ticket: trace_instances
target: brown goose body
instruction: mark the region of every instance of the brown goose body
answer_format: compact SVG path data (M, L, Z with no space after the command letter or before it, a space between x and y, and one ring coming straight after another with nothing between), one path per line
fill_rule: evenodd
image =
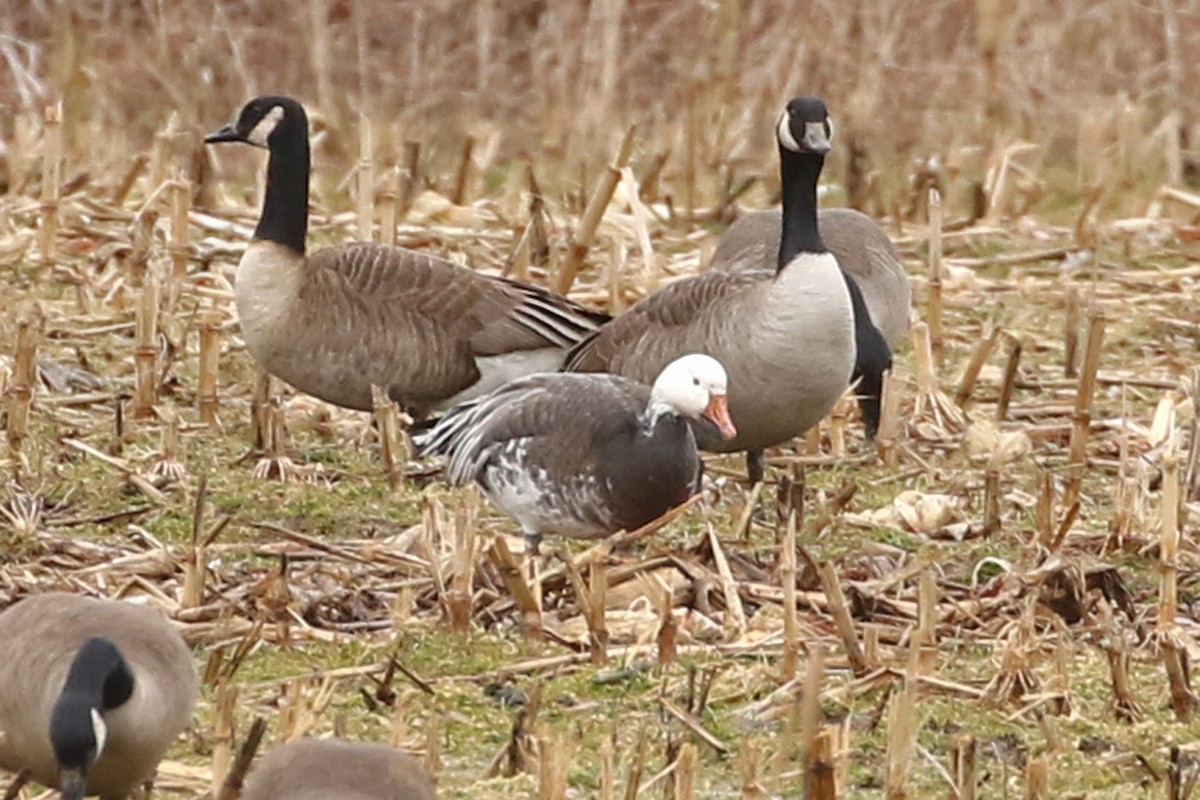
M533 545L543 533L588 538L639 528L687 499L698 490L702 467L689 419L704 417L731 434L725 407L726 375L718 362L705 356L693 355L673 361L652 386L612 374L548 374L523 377L476 401L453 409L417 441L424 451L448 455L447 476L452 484L477 483L492 503L516 519Z
M867 215L851 208L830 208L818 210L818 224L821 236L843 270L857 281L873 321L893 350L901 345L908 327L912 303L912 295L906 271L891 239L879 224ZM726 272L739 272L761 270L774 271L782 228L782 212L779 208L744 213L723 233L708 269Z
M89 638L102 636L116 645L135 678L131 697L118 707L104 712L105 744L98 759L86 771L87 794L97 794L104 800L125 800L131 790L151 777L165 752L189 723L199 684L191 652L177 632L159 611L125 602L94 599L57 592L31 596L0 613L0 719L0 767L12 770L29 769L38 783L58 787L61 770L50 735L51 716L77 652Z
M307 116L298 101L282 96L263 96L248 102L235 123L206 138L206 142L245 142L270 149L265 198L256 232L239 264L235 289L238 311L247 348L263 368L305 392L341 406L365 410L372 408L371 385L379 385L416 417L489 390L518 375L559 368L567 350L608 318L537 287L482 274L445 260L407 249L367 243L351 243L306 254L310 157Z
M303 738L272 748L251 771L241 797L245 800L423 800L433 800L436 796L434 783L422 764L412 756L382 745L354 743L335 739Z
M307 393L337 405L364 410L372 408L371 385L385 387L390 397L416 415L490 391L516 375L559 369L568 347L592 330L603 317L538 288L477 273L465 267L415 251L369 243L353 243L323 249L304 258L280 243L255 239L239 263L235 293L246 346L263 369Z

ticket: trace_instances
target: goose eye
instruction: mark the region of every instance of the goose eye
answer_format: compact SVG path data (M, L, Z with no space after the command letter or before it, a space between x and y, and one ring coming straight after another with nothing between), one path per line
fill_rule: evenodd
M695 386L699 386L700 382L698 378L697 377L693 377L693 385Z

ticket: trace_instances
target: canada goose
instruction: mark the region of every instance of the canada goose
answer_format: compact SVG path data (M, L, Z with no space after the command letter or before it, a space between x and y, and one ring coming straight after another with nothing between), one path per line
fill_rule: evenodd
M356 743L335 739L303 738L272 748L250 773L242 796L243 800L380 800L433 800L436 795L433 781L421 763L411 756L386 746Z
M708 272L671 283L640 302L584 340L568 355L565 370L586 372L607 371L647 382L669 361L684 352L698 351L713 354L729 371L729 408L739 434L730 440L720 440L708 426L697 426L698 441L705 449L719 451L746 450L750 480L762 480L762 449L788 441L819 421L847 388L856 358L855 323L850 289L836 260L823 243L817 228L817 186L832 132L825 104L816 97L799 97L789 102L776 126L781 165L784 223L774 272Z
M181 637L159 611L129 603L54 592L27 597L0 614L0 765L10 770L28 769L39 783L60 788L64 800L96 794L104 800L124 800L132 789L151 778L164 753L189 723L197 692L198 680L192 655Z
M448 454L447 477L455 485L475 481L494 504L520 522L529 550L536 553L542 533L588 538L638 528L691 497L699 488L701 465L689 419L707 418L726 438L737 435L726 406L727 380L725 370L714 357L690 353L668 364L650 386L614 374L541 374L517 379L489 395L453 409L416 440L424 452Z
M310 154L307 114L297 101L283 96L262 96L247 102L234 123L205 138L206 143L243 142L269 149L266 190L261 215L253 237L238 265L235 294L243 335L249 350L262 367L300 390L337 405L364 410L372 409L371 385L381 386L414 417L488 391L521 374L558 369L568 348L609 318L537 287L479 273L448 261L407 249L360 242L334 246L306 255Z
M872 440L878 428L883 372L891 367L891 351L901 345L908 326L912 297L907 275L896 249L885 231L871 218L854 209L834 208L819 210L818 225L821 236L847 276L860 290L867 314L860 317L856 302L856 341L858 354L851 380L861 380L858 389L867 438ZM738 218L722 236L710 263L709 269L730 272L774 269L782 230L782 212L776 209L748 213Z

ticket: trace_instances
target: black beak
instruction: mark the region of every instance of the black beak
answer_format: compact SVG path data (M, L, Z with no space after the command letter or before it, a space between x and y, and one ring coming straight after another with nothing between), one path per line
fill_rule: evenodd
M80 768L65 768L60 771L60 784L61 800L82 800L86 792L86 776L84 770Z
M208 144L226 142L245 142L246 140L244 136L237 132L234 126L231 124L223 127L219 130L205 137L204 142Z

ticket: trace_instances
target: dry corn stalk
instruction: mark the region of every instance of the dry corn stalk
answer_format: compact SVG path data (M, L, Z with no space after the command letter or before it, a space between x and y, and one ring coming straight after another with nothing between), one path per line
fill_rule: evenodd
M371 121L365 114L361 114L359 120L359 157L356 165L357 189L356 196L357 210L358 240L373 241L374 193L374 172L372 126Z
M213 725L212 748L211 786L214 795L219 793L233 765L233 745L235 733L235 723L238 694L238 685L230 681L221 681L216 688L214 704L215 718Z
M826 598L829 610L851 666L856 675L863 675L870 669L860 645L848 602L841 587L840 579L835 566L832 562L822 562L817 569Z
M997 326L991 326L977 344L963 372L955 399L956 404L965 409L970 400L980 373L1001 334L1003 329Z
M421 181L420 166L421 142L408 140L404 142L403 167L400 174L400 184L397 203L398 217L402 220L411 206L413 199L419 194Z
M892 694L888 705L887 720L887 760L884 797L888 800L904 800L908 797L907 782L917 738L918 724L915 702L917 664L920 642L915 640L920 638L914 635L912 655L902 688Z
M899 458L898 449L902 434L901 407L902 403L901 388L903 384L895 377L893 371L889 370L883 375L880 421L876 439L878 449L884 464L890 470L896 469Z
M179 414L173 407L165 406L159 414L162 424L162 436L160 453L151 468L151 474L171 482L179 482L187 478L187 470L182 457L183 453L182 440L180 435Z
M147 270L142 287L141 300L137 308L135 350L135 391L131 413L135 418L144 419L153 415L157 400L158 378L158 324L160 295L158 278L152 268Z
M632 125L625 133L614 159L603 174L570 241L566 258L558 270L555 281L555 290L561 294L567 294L582 267L583 261L593 242L597 228L611 200L616 187L621 178L621 171L631 155L636 127Z
M1172 442L1163 464L1162 503L1159 558L1161 572L1157 622L1155 637L1161 653L1170 688L1173 709L1178 720L1185 724L1189 723L1195 709L1196 698L1190 687L1187 652L1187 639L1179 629L1176 619L1178 610L1178 591L1177 584L1178 568L1180 487L1179 476L1179 458Z
M266 729L266 720L261 717L256 717L251 725L249 732L238 751L237 756L215 796L216 800L235 800L240 796L245 776L249 769L260 744Z
M783 592L783 628L784 648L780 668L780 679L785 682L795 678L800 647L799 628L796 605L796 546L797 512L790 508L787 517L786 532L780 549L778 573Z
M221 336L222 314L214 308L199 314L199 370L197 394L198 409L201 422L211 427L218 425L218 412L219 406L218 385Z
M399 166L392 166L387 172L384 179L384 184L379 193L377 203L379 218L379 239L382 244L392 246L396 245L396 237L399 212L400 170Z
M449 590L446 594L450 620L453 628L461 633L466 633L470 628L472 607L472 595L471 588L474 583L474 574L476 559L475 512L476 506L473 502L457 507L455 513L454 524L452 565L453 571Z
M1091 410L1102 346L1105 322L1104 317L1097 313L1090 315L1084 365L1078 382L1070 442L1067 481L1063 504L1069 510L1078 503L1084 474L1087 466L1086 450L1090 431Z
M192 187L182 170L178 170L171 182L170 192L171 206L171 220L169 250L172 266L170 295L172 299L170 306L174 308L174 299L178 297L181 285L187 276L187 269L190 256L189 213L191 209Z
M1077 363L1080 315L1080 296L1078 287L1070 283L1066 288L1064 328L1064 376L1068 378L1076 377L1077 371Z
M527 636L535 637L539 635L541 630L541 606L530 584L507 545L503 537L496 535L489 550L489 555L499 572L500 576L522 616L522 628ZM530 556L530 560L537 560L537 556Z
M464 140L459 156L459 165L456 175L454 189L450 200L456 205L466 205L470 200L470 194L471 184L474 172L473 156L477 142L475 136L469 134Z
M914 347L914 356L916 360L917 385L918 389L914 412L915 417L935 427L940 435L961 433L966 428L966 417L963 411L946 395L940 389L934 369L928 325L919 321L911 327L910 334Z
M914 641L920 644L913 644L918 650L917 667L922 674L936 674L938 650L937 645L938 601L939 597L936 577L932 568L926 567L921 571L918 587L918 619L916 635Z
M17 322L16 347L12 377L5 391L7 398L7 424L6 431L13 479L19 483L24 477L26 457L24 446L28 433L28 423L37 381L37 349L44 330L45 320L40 309L34 307L21 315Z
M57 239L63 151L63 108L61 99L45 109L43 120L43 149L40 209L39 245L42 263L47 266L53 263L57 255Z
M1001 386L995 412L995 417L998 422L1006 419L1014 390L1023 346L1019 337L1006 333L1005 337L1009 342L1009 349L1005 364Z
M818 738L824 727L820 701L821 690L825 680L824 647L814 640L808 647L809 661L800 702L800 739L803 752L805 797L822 797L821 790L831 776L830 765L823 759L821 750L818 746Z
M999 657L1000 661L995 675L985 688L985 696L1000 707L1021 704L1027 696L1036 694L1041 691L1041 682L1034 667L1037 654L1041 645L1035 627L1036 594L1030 594L1019 619L1009 622L1001 632Z
M928 246L928 264L929 272L927 317L930 337L931 353L934 363L940 365L944 363L945 349L942 308L943 304L942 291L942 258L943 254L942 239L943 220L941 194L936 188L929 188L927 204L929 233Z
M538 788L538 800L566 800L569 784L568 780L574 753L578 746L578 740L572 736L552 737L544 731L538 738L539 761L538 766L539 783Z
M404 472L408 457L408 451L402 429L405 427L401 419L401 412L398 406L387 394L386 390L374 384L371 388L373 401L373 411L380 438L383 462L389 486L394 489L404 484Z
M287 454L288 437L285 416L278 397L271 397L262 408L264 442L263 455L255 465L254 474L257 479L273 479L286 482L300 479L301 474L296 465Z
M966 733L962 733L954 738L952 753L952 773L954 789L957 795L957 800L975 800L977 780L976 775L976 766L977 746L974 737Z

